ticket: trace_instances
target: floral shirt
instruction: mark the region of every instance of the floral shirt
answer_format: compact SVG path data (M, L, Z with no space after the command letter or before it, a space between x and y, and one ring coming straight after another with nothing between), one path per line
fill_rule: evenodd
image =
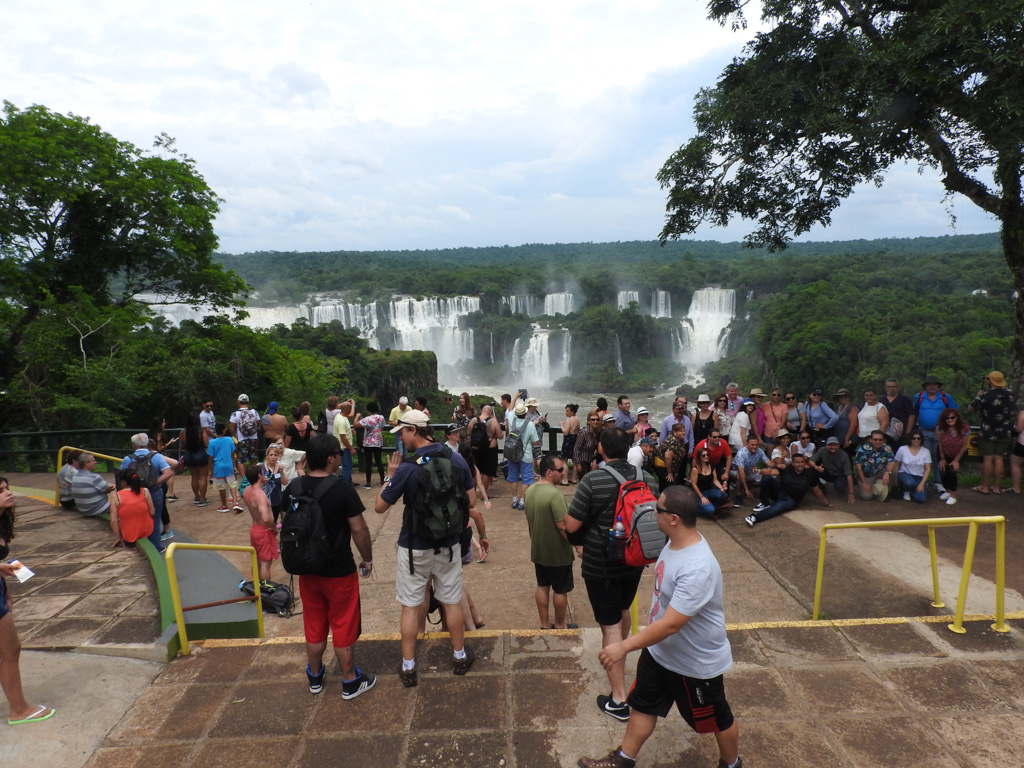
M892 450L888 445L883 445L879 450L874 450L870 443L864 443L858 448L855 459L855 464L862 466L864 475L869 477L877 473L884 471L889 464L895 460Z
M360 422L365 429L362 442L363 447L376 448L380 448L383 446L382 433L382 428L384 424L384 417L378 413L361 418Z
M673 463L671 467L667 467L668 471L674 478L679 479L678 475L686 460L687 456L687 446L673 435L669 435L655 450L654 456L665 461L666 452L673 452Z
M975 397L971 404L972 409L980 412L981 422L979 433L982 440L1004 440L1013 438L1013 428L1015 424L1014 400L1012 392L1006 388L1000 387L991 389Z

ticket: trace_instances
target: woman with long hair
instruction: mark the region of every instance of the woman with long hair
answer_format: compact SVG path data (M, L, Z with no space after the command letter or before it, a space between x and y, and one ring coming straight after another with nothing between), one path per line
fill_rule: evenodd
M834 436L834 427L838 419L837 415L823 398L823 391L819 388L815 388L809 393L807 402L805 403L807 427L812 433L812 438L816 445L824 446L828 438Z
M895 456L897 467L897 479L898 485L903 494L903 500L924 504L927 498L927 480L931 473L931 456L929 451L924 447L922 434L916 430L909 435L907 445L900 447Z
M184 464L189 469L191 485L195 505L201 507L208 504L207 496L209 483L209 467L207 449L209 442L209 437L206 431L202 428L198 411L191 411L186 418L186 424L179 435L183 451L182 458Z
M641 406L637 410L637 417L634 426L628 431L632 440L632 445L638 444L640 440L646 436L648 430L653 428L650 422L650 413L646 407Z
M723 437L728 443L728 438L731 432L734 418L732 413L729 409L729 401L726 393L720 393L715 397L714 404L714 411L719 431Z
M460 394L458 404L453 412L452 420L459 428L459 441L460 445L469 446L468 424L475 416L475 410L471 402L468 392L464 392Z
M957 504L958 473L961 459L967 450L970 427L957 409L947 408L940 415L935 430L938 441L938 449L940 480L946 490L939 496L948 505Z
M24 696L19 666L20 660L21 644L14 622L10 597L7 592L5 577L13 577L20 566L8 562L10 541L14 538L15 499L6 478L0 477L0 685L10 706L8 721L10 725L24 724L43 721L53 716L56 712L52 707L30 704Z
M764 428L762 437L765 444L769 446L773 444L778 431L786 427L789 408L782 400L782 392L777 386L769 391L769 400L760 406L764 416Z
M577 482L582 479L585 474L592 469L597 446L597 441L602 425L600 413L596 408L587 414L587 426L581 428L574 446L573 457Z
M771 461L776 470L780 472L792 463L792 454L790 449L792 440L792 435L786 428L782 428L775 434L774 445L771 454Z
M123 469L119 476L123 488L111 498L110 525L116 538L115 545L124 544L133 544L141 538L148 538L158 552L163 549L160 534L160 526L155 523L156 512L151 494L147 488L142 487L140 478L130 469Z
M784 403L787 407L786 422L780 426L786 428L793 436L807 427L807 416L805 404L797 402L796 394L792 391L787 391L784 395Z
M563 440L560 455L562 459L568 463L573 460L574 449L581 427L580 421L576 414L579 408L578 404L570 403L565 406L565 419L559 422L560 429L563 435ZM576 480L570 480L569 472L565 472L559 485L568 485Z
M709 451L705 446L694 453L693 464L690 475L690 482L693 489L698 494L702 513L713 516L718 506L728 501L728 496L709 461Z
M697 409L691 418L693 438L695 445L707 439L712 429L719 428L716 412L712 410L710 398L707 394L700 394L696 401Z

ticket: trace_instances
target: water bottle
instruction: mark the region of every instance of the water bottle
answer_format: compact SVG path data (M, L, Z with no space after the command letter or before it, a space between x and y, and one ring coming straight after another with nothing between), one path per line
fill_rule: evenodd
M621 515L617 515L613 527L609 532L608 555L608 560L619 561L624 561L627 535Z
M613 536L616 538L625 538L626 534L625 527L620 514L616 518L613 528Z

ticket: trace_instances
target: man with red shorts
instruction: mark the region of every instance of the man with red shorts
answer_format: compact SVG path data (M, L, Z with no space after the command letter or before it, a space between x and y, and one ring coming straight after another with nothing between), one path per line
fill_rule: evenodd
M279 558L277 532L269 499L264 489L265 479L261 466L253 465L246 469L246 478L249 484L243 494L243 498L250 512L253 523L250 529L250 544L256 551L258 566L258 577L261 582L270 581L272 561Z
M623 662L628 652L643 649L637 664L636 679L627 699L631 712L622 745L601 759L583 758L578 761L579 768L634 768L640 749L654 731L659 717L666 718L673 705L696 733L714 733L720 752L719 768L742 768L742 761L738 754L739 731L725 695L723 675L732 665L731 647L727 638L723 606L723 581L719 563L695 527L700 501L690 488L677 485L668 487L658 500L657 515L659 528L669 539L655 566L655 588L646 628L623 641L606 646L598 656L606 670Z
M376 677L355 667L353 647L360 633L361 618L357 567L351 551L351 541L355 543L362 559L358 569L366 579L373 568L371 536L362 514L364 507L352 485L335 475L341 464L341 448L334 436L317 434L311 438L306 454L307 473L291 482L284 492L282 503L285 514L293 508L293 499L307 493L311 494L323 483L332 484L319 500L327 532L336 545L333 559L318 573L298 576L307 653L307 674L310 692L316 694L322 691L325 672L323 661L329 631L342 673L342 699L353 699L374 686Z

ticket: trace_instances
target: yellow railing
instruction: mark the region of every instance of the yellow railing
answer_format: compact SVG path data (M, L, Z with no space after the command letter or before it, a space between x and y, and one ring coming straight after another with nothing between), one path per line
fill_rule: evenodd
M963 627L964 609L979 525L992 524L996 526L995 624L990 626L996 632L1008 632L1009 628L1004 621L1005 551L1005 518L1001 516L938 518L826 524L821 529L812 620L818 620L822 587L827 532L831 530L858 528L928 527L928 535L934 598L932 607L944 607L939 592L937 552L934 528L967 525L969 530L956 607L954 623L947 626L951 631L961 634L967 632Z
M261 596L259 585L257 556L254 548L250 546L218 545L180 542L174 542L167 547L165 555L172 602L176 619L182 654L189 655L190 651L184 617L185 611L251 601L255 601L258 620L258 637L265 638ZM177 549L224 551L249 552L251 556L252 578L255 589L255 595L184 607L182 607L173 556Z
M109 461L117 462L119 466L125 457L116 457L81 448L77 448L73 446L63 446L58 450L57 464L58 472L64 465L63 458L65 451L75 450L79 450L85 453L89 453L94 456ZM59 484L55 476L55 492L53 506L60 507L59 490Z

